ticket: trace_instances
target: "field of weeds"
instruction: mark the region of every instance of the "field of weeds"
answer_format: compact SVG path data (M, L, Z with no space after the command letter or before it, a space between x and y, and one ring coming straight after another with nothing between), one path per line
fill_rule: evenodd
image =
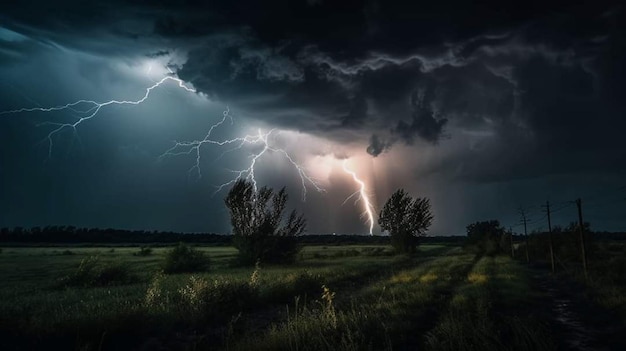
M306 246L296 263L288 266L258 264L254 267L241 267L233 263L237 251L228 247L187 247L199 261L193 263L194 272L178 273L164 271L173 248L121 247L50 247L4 248L0 256L0 346L3 350L24 349L69 349L92 350L124 349L289 350L549 350L561 348L564 332L551 321L550 296L537 287L532 269L506 256L481 256L457 246L421 245L418 253L412 256L392 255L390 246Z

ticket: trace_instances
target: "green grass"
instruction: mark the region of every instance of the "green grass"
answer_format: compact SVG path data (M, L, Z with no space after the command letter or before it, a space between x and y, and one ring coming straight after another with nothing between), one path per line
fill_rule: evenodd
M547 327L527 313L531 304L532 295L525 268L504 255L496 257L482 257L468 274L464 283L457 288L449 303L446 313L441 316L436 326L426 336L426 349L435 350L550 350L554 348Z
M136 255L140 248L134 247L96 248L86 247L6 248L0 256L0 279L5 283L0 288L0 330L7 335L2 342L25 340L35 347L50 338L62 345L71 340L85 347L96 345L105 334L104 345L116 345L116 335L123 335L131 330L138 338L170 330L185 333L200 325L220 325L241 312L246 313L291 302L297 296L318 295L322 284L344 284L391 265L395 258L387 256L376 257L360 256L328 259L303 259L290 266L262 266L258 275L258 285L252 293L247 288L254 269L232 266L237 250L227 247L199 247L195 248L210 258L211 266L208 271L194 274L174 274L161 277L159 284L163 299L162 309L145 303L147 293L155 277L161 269L170 248L164 247L153 248L150 255ZM97 257L98 265L127 267L128 273L137 278L116 284L63 284L67 277L76 276L82 262ZM180 290L189 285L191 276L210 283L211 289L204 290L203 314L189 316L189 305ZM328 251L322 247L304 248L309 253ZM73 254L63 254L69 250ZM135 325L139 320L141 327Z
M528 267L505 256L481 257L451 245L422 245L415 256L393 256L389 246L371 245L306 246L294 265L268 265L261 263L257 268L234 265L237 251L230 247L193 247L210 259L208 270L192 273L162 274L162 270L169 247L152 247L150 254L138 254L140 247L51 247L3 248L0 262L0 349L72 349L93 350L151 348L158 344L168 349L291 350L377 350L420 349L443 350L545 350L554 348L547 326L532 311L541 294L533 290ZM596 292L594 296L610 307L624 307L623 277L615 272L599 274L608 268L596 262L592 268L599 273L587 284ZM81 268L81 263L95 261L93 270ZM611 247L615 260L623 253L619 248ZM100 279L102 271L108 277L133 277L129 279Z
M409 336L416 333L415 326L427 321L433 307L439 303L439 294L457 283L460 278L459 272L470 268L473 262L473 256L456 252L451 252L440 257L432 257L405 262L409 266L419 266L415 268L392 270L354 291L332 291L332 284L326 285L318 299L303 304L298 301L292 308L292 312L285 321L271 325L267 331L253 338L241 338L245 341L232 345L233 349L281 350L354 350L406 348L404 347L417 341Z
M569 271L576 279L587 287L589 293L597 304L605 308L618 314L626 327L626 243L601 243L598 247L594 255L588 261L589 269L587 278L586 279L579 264L573 269Z

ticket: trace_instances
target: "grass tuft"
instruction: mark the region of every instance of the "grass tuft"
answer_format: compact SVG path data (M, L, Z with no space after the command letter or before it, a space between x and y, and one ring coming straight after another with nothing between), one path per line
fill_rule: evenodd
M118 285L129 284L134 283L138 281L138 277L130 271L129 266L119 263L101 263L98 256L91 256L82 260L74 272L60 279L59 285L63 287L92 287Z

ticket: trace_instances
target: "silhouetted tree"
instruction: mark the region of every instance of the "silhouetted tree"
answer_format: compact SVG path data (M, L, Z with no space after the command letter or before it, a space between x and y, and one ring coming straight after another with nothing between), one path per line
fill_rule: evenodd
M303 215L298 215L294 209L284 221L284 214L288 195L284 187L277 193L265 186L256 192L253 183L243 180L238 180L233 186L225 199L226 206L229 210L233 232L233 244L239 251L239 258L242 264L253 264L258 260L265 262L286 262L293 261L300 249L296 237L304 232L306 225Z
M501 240L504 234L504 230L500 225L499 220L492 220L488 221L481 221L473 223L467 226L467 245L474 245L482 252L489 255L494 255L505 248L500 246L506 244Z
M429 199L416 197L414 200L407 192L400 188L388 199L380 213L378 222L382 229L388 231L391 237L391 243L395 250L400 253L410 253L415 252L418 242L418 237L423 236L432 223L433 217L431 210Z

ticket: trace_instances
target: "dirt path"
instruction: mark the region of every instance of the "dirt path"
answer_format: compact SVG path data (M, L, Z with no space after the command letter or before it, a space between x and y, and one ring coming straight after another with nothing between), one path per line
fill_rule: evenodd
M585 287L564 277L553 277L546 271L533 270L531 274L534 291L539 291L541 298L536 307L544 320L549 324L553 338L559 350L582 350L587 351L626 350L626 330L622 327L619 319L615 314L596 305L585 295Z

